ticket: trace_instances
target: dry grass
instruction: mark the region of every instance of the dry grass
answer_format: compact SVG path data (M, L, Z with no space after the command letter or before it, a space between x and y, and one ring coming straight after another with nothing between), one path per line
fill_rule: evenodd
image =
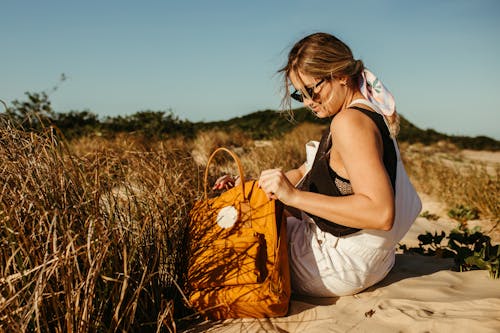
M430 146L423 146L418 144L410 146L402 144L403 158L408 172L418 191L429 194L444 202L451 208L462 205L479 209L480 217L498 221L500 214L500 202L498 198L500 191L500 162L486 163L465 158L457 148L452 145L441 143Z
M182 280L185 252L184 238L187 213L195 194L197 169L188 153L158 144L152 152L133 142L113 143L107 147L105 142L100 142L84 155L76 155L55 138L50 129L43 135L34 135L4 126L0 131L0 154L2 168L0 172L0 232L2 242L0 260L0 326L4 331L51 331L62 332L175 330L173 318L173 303L179 296L173 284L174 280Z
M241 157L247 176L256 178L262 169L274 167L290 168L299 166L305 158L304 145L309 139L319 139L322 129L313 125L302 125L279 140L253 142L243 133L206 132L192 142L181 140L150 142L125 134L112 139L96 137L82 138L67 145L57 139L50 129L43 135L30 134L2 124L0 128L0 240L0 331L46 331L65 332L128 331L176 331L176 319L186 315L182 306L182 297L175 284L183 285L187 257L185 240L188 211L201 192L201 177L208 155L218 146L233 147ZM498 167L495 176L482 172L482 168L472 165L469 170L456 169L425 151L403 147L404 155L410 175L419 190L436 195L450 203L473 204L485 215L498 217ZM234 162L221 156L211 171L211 178L226 172L235 173Z

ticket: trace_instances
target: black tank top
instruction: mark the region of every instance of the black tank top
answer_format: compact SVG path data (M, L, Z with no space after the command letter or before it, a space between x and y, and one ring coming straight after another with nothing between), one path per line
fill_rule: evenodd
M299 189L303 190L333 196L340 196L351 195L352 193L346 194L345 190L339 189L338 182L339 180L344 183L350 183L349 181L338 176L329 164L330 158L330 150L332 146L331 138L329 128L322 136L316 156L312 167ZM383 145L383 162L386 170L390 178L393 190L395 190L396 168L397 159L394 145L388 129L383 118L380 114L358 107L353 106L349 108L355 109L363 113L373 120L381 134ZM317 226L324 232L328 232L337 237L345 236L359 231L360 229L344 226L308 213L305 214L313 218Z

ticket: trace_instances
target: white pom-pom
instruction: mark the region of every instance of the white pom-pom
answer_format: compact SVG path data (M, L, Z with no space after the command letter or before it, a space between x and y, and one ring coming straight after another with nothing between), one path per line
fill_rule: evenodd
M225 228L230 228L235 224L238 219L238 212L235 207L231 206L226 206L221 209L218 214L217 219L217 224L222 228L227 229Z

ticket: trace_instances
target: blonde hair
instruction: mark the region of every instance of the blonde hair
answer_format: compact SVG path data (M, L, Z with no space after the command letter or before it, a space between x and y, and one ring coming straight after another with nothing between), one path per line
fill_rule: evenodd
M291 113L291 98L289 88L291 84L289 77L291 73L300 73L320 79L325 78L331 78L348 77L347 84L352 88L357 88L364 68L363 61L354 59L351 49L343 42L331 34L323 33L315 33L305 37L297 42L292 48L288 55L288 60L285 66L280 69L278 73L283 75L284 93L282 100L282 108ZM391 135L397 133L397 129L392 127L399 127L399 118L395 112L394 116L387 117L389 124Z

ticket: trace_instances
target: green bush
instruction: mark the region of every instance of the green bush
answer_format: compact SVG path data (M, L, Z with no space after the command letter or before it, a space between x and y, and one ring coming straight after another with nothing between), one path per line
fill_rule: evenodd
M429 256L435 256L445 258L453 258L455 264L454 269L459 271L482 270L488 270L491 278L499 278L500 256L500 245L492 245L490 237L484 234L477 229L470 230L464 227L452 230L448 236L443 230L440 234L427 232L418 236L419 243L418 247L408 248L405 244L398 247L405 252L414 253ZM448 239L448 243L443 245L442 242L445 238Z
M465 222L471 220L478 219L479 217L479 210L475 207L471 207L463 205L459 205L449 210L451 211L448 212L448 216L461 222Z

